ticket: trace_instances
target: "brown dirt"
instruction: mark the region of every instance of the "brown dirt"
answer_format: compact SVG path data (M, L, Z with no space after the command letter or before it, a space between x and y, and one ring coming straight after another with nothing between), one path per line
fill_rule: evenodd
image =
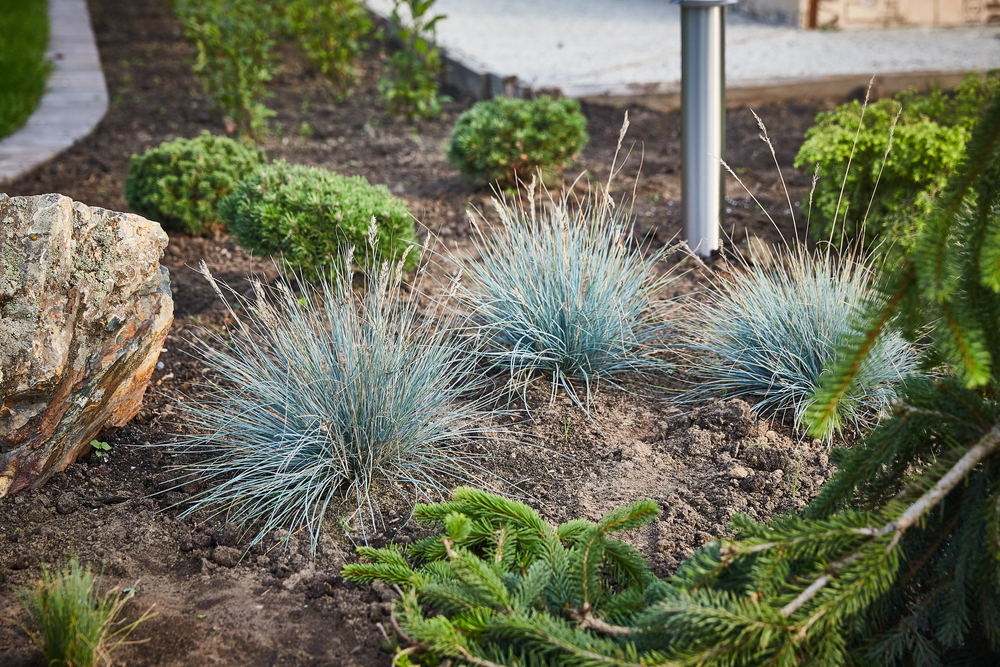
M151 604L159 614L132 635L144 642L119 648L116 665L389 665L379 628L392 597L385 589L358 588L339 578L341 565L354 558L353 540L333 523L312 560L306 543L294 536L287 551L273 538L234 564L241 547L231 527L205 515L182 519L170 507L198 489L188 487L165 494L175 460L163 444L176 437L177 402L199 392L200 365L187 354L192 335L225 323L226 317L210 288L192 267L204 258L218 278L237 285L251 268L250 259L226 237L203 239L174 234L163 262L171 270L176 319L142 411L132 423L108 438L113 450L104 460L91 456L72 465L43 488L0 501L0 616L25 622L15 594L38 577L40 562L55 563L72 549L86 562L103 564L106 584L140 587L127 609L131 619ZM729 517L738 510L759 519L802 507L831 472L823 446L795 441L787 424L754 421L742 401L716 402L683 412L669 403L611 390L597 393L591 422L563 397L550 404L542 392L529 397L533 417L507 426L523 444L497 445L494 470L519 487L552 522L579 516L595 518L614 506L641 497L656 498L664 512L652 526L629 537L667 576L691 550L724 533ZM94 133L52 161L0 188L12 196L56 191L91 205L127 211L123 190L129 156L176 137L225 132L190 71L190 51L165 0L89 0L112 101L111 109ZM386 116L374 92L381 64L375 51L364 58L362 85L348 101L340 104L289 49L270 102L281 128L264 144L269 157L317 165L387 185L407 202L417 219L460 256L470 249L466 208L488 209L489 193L471 189L444 157L451 124L472 101L460 98L437 121L410 123ZM636 190L637 234L662 244L680 231L679 115L629 107L631 158L616 181L619 194ZM794 238L780 181L749 109L739 108L727 114L727 158L790 239ZM831 107L836 100L807 100L762 106L757 111L768 124L794 202L808 199L808 177L788 166L816 112ZM602 182L609 171L625 109L584 105L591 142L567 174L570 179L583 172ZM728 179L726 224L738 247L750 234L772 243L780 236L738 183ZM43 665L41 655L14 622L0 622L0 665ZM373 542L408 541L419 532L399 512ZM693 291L701 278L696 268L676 284L675 291ZM304 122L314 129L309 139L297 136Z

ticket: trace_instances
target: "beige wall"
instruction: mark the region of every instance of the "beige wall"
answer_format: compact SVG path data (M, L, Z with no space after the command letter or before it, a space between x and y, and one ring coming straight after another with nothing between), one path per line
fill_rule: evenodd
M845 29L886 27L913 25L931 26L968 25L988 23L1000 23L1000 0L818 0L817 27L839 27ZM804 16L800 15L800 25L804 25Z
M741 0L739 7L744 13L767 20L809 27L810 2L816 2L815 21L818 28L860 29L905 26L937 26L991 24L1000 25L1000 0Z

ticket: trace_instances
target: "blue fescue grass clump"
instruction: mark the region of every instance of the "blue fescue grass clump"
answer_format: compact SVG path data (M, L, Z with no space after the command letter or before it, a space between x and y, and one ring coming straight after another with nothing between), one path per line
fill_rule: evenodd
M470 283L459 298L471 314L483 345L483 353L493 370L507 374L507 391L524 398L530 385L538 378L549 378L552 398L562 389L578 405L588 411L591 395L601 381L617 387L616 379L625 373L650 374L667 370L669 364L655 356L660 351L669 326L655 314L653 300L669 279L657 275L655 266L669 250L665 247L644 255L635 248L632 220L608 196L600 195L594 200L574 207L566 196L539 211L533 204L529 210L506 202L495 202L502 225L490 236L480 231L475 245L481 259L465 268Z
M871 286L873 268L858 257L822 252L812 253L800 247L785 254L772 254L770 267L765 257L752 257L740 271L718 281L717 289L704 292L704 300L694 305L695 315L689 323L686 346L696 354L691 367L699 383L688 392L696 398L748 396L755 397L755 413L791 412L797 427L803 426L802 419L822 375L833 366L836 353L854 333L850 327L858 310L877 296ZM841 422L865 429L878 420L895 396L895 386L903 379L917 372L917 354L898 332L880 334L841 406Z
M364 291L354 293L349 261L333 279L314 286L299 284L299 292L284 278L272 290L255 283L256 299L238 299L239 311L230 305L230 314L237 322L228 335L200 348L201 361L217 376L209 399L186 403L186 420L200 435L181 444L181 450L208 453L208 457L185 468L186 477L208 481L208 489L194 497L189 513L204 508L228 513L228 520L241 525L254 544L276 528L307 528L314 549L324 513L339 497L356 504L363 536L380 522L382 489L397 492L414 502L447 492L444 480L476 481L481 468L460 449L471 439L485 437L491 415L486 398L469 398L481 386L475 358L453 335L455 314L443 306L418 312L416 290L407 296L401 278L405 256L393 264L383 263L368 274ZM221 299L223 290L213 281Z

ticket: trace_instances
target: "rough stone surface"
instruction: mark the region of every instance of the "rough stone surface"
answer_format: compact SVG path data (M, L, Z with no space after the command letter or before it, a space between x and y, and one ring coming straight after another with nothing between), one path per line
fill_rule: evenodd
M167 269L158 264L168 240L159 224L134 215L93 208L57 194L12 198L0 193L0 453L0 497L40 485L77 458L102 431L123 425L137 413L172 319L173 307Z

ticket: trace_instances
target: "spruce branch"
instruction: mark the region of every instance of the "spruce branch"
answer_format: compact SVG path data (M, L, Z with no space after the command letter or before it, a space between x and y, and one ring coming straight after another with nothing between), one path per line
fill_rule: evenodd
M923 514L936 505L967 475L982 461L993 453L1000 444L1000 424L996 424L938 481L933 488L926 493L894 522L889 524L882 530L886 533L894 531L901 534L919 520Z
M591 629L601 633L616 636L622 636L632 634L636 632L636 628L624 626L616 626L592 615L592 608L588 603L584 603L582 613L568 612L568 616L573 620L577 622L577 628L581 630Z
M837 571L850 564L860 559L863 555L863 550L858 550L852 554L827 566L827 573L818 578L798 596L791 602L783 607L779 612L781 616L786 617L790 616L794 613L819 592L833 577ZM808 624L810 626L813 621L812 618Z
M864 361L895 313L900 302L913 283L913 275L911 271L906 271L885 305L872 317L862 319L863 323L871 325L863 328L865 332L849 351L846 359L839 363L835 369L813 394L813 401L806 411L806 422L810 424L808 431L813 437L822 437L831 430L831 426L836 426L839 420L837 409L841 401L848 392L861 370Z
M887 523L880 530L869 533L873 540L892 534L892 538L886 549L886 554L896 547L904 532L915 524L929 510L935 506L967 475L981 462L995 451L1000 443L1000 424L997 424L978 441L937 483L895 520ZM785 617L792 615L812 598L831 581L837 571L863 557L865 549L873 542L869 541L865 546L846 557L827 566L825 573L819 577L796 598L780 610L780 614Z

